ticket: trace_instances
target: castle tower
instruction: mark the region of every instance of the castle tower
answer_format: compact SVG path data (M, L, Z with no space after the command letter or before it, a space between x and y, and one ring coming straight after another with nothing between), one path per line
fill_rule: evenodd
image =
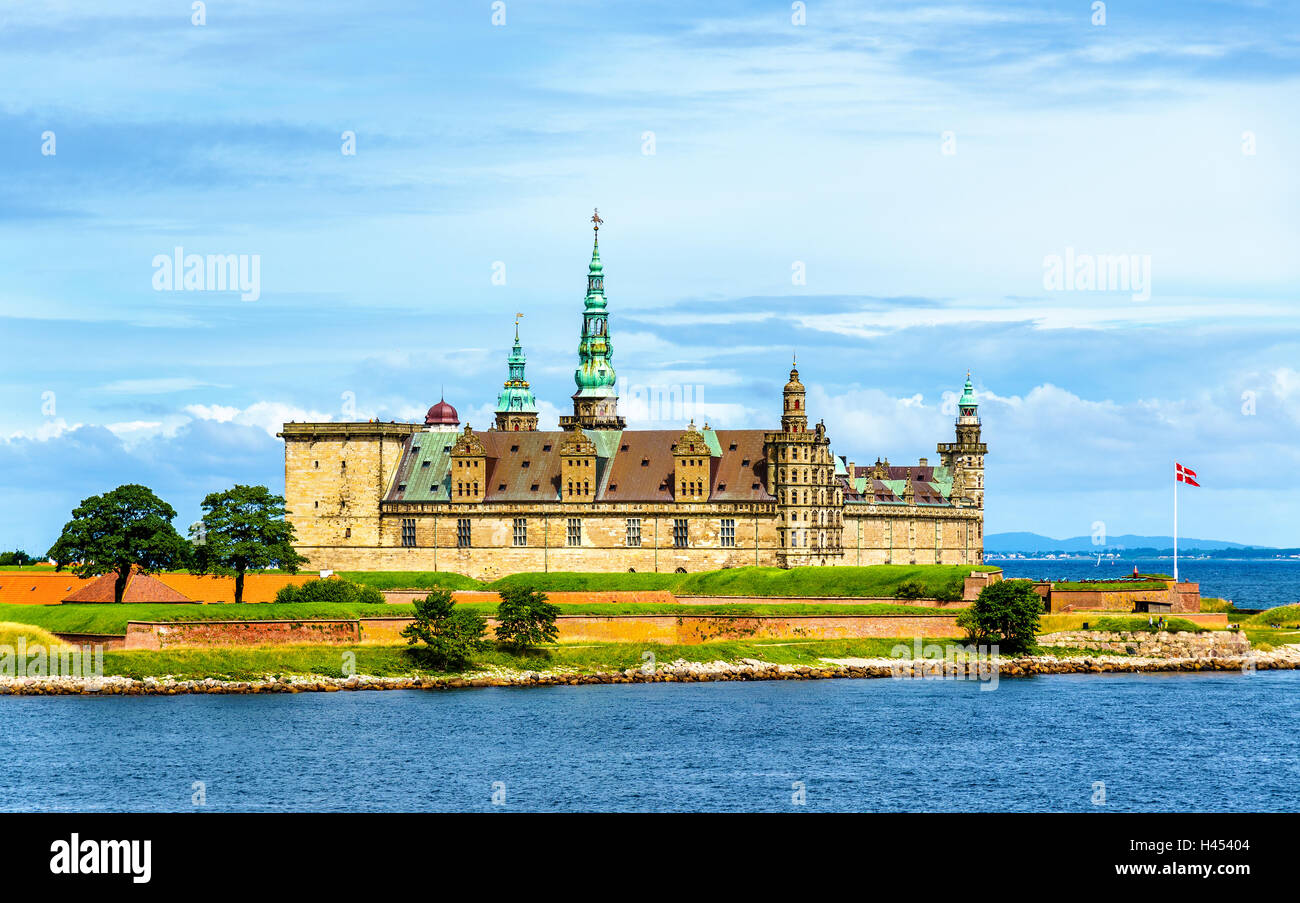
M536 400L525 377L526 359L521 346L519 334L519 320L523 315L517 313L515 323L515 338L513 348L508 358L508 377L499 396L495 416L495 429L505 431L536 431L538 423Z
M780 432L764 434L769 491L776 499L778 543L777 561L783 567L832 564L842 556L842 489L834 477L834 465L824 424L820 423L810 432L807 427L806 395L796 368L792 368L783 395L782 427Z
M480 503L484 501L486 490L486 449L483 443L473 432L471 426L467 423L462 434L458 437L451 451L451 494L450 498L453 503Z
M799 380L798 372L796 367L793 363L789 380L783 389L783 411L781 423L783 432L806 432L807 428L806 401L805 388Z
M955 423L956 441L951 443L939 443L937 450L942 464L954 470L954 500L956 504L982 508L984 493L984 458L987 453L987 445L981 441L981 423L978 413L978 408L969 370L963 392L957 403L958 413ZM956 489L957 485L961 486L960 497Z
M592 218L595 234L592 259L589 266L582 332L579 348L579 365L575 373L577 391L573 396L573 415L560 417L560 427L565 430L582 429L625 429L626 422L617 412L616 376L612 363L613 352L608 327L607 301L604 295L603 268L599 255L598 228L603 221L596 211Z

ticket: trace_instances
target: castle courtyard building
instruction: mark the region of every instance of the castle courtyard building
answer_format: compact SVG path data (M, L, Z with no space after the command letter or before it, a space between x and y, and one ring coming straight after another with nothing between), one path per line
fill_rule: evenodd
M892 465L886 457L864 467L834 452L823 421L810 426L805 389L794 366L782 394L778 428L719 430L693 423L674 430L629 430L618 409L612 344L597 233L589 266L571 414L560 417L561 430L539 430L536 400L525 376L526 361L517 326L492 429L474 431L444 399L430 409L424 423L286 423L279 435L285 440L285 495L299 550L314 567L342 570L448 570L485 580L520 571L624 571L689 572L750 565L787 567L883 564L981 564L983 556L984 455L978 407L969 373L958 406L955 441L938 444L936 464Z

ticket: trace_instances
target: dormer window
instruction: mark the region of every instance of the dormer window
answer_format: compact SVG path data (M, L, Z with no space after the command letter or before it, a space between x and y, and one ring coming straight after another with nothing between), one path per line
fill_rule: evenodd
M521 467L526 469L530 467L530 462L529 460L525 460L521 462Z
M520 447L516 444L511 446L510 449L511 452L518 452Z
M738 447L737 445L738 444L733 442L729 444L729 451L736 451Z
M741 466L746 467L750 466L752 459L746 458L742 459Z
M641 461L641 466L644 467L648 467L650 462L648 458L643 458Z
M531 484L530 491L535 492L539 490L539 484L535 483Z
M545 444L543 447L543 452L550 452L552 449L552 445L550 444Z
M625 452L629 450L629 445L627 444L622 444L620 447L620 451L624 451Z

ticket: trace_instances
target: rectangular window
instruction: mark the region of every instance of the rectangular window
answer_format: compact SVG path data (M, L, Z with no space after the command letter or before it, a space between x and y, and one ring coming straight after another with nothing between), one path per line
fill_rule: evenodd
M723 519L721 522L721 529L720 533L721 543L722 547L734 548L736 544L735 539L735 519Z
M626 547L641 547L641 518L626 518Z
M524 518L515 518L513 521L513 545L518 547L527 546L527 520Z
M567 521L567 546L580 546L582 539L581 519L577 518L569 518Z
M401 523L401 539L403 547L416 547L416 531L415 520L411 518L404 518Z
M686 519L674 519L673 532L673 537L674 547L679 548L688 548L688 531Z
M457 521L457 546L461 548L467 548L471 546L471 522L469 518L459 518Z

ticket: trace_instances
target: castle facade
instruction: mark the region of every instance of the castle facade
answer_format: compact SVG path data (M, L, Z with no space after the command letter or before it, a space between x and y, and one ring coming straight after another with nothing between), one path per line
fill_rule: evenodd
M448 570L482 579L533 571L697 571L751 565L787 567L882 564L982 564L984 442L970 375L958 403L954 441L937 445L937 462L898 466L883 458L865 467L834 453L823 422L809 425L805 389L794 367L782 392L780 425L774 429L717 430L692 424L678 430L628 430L619 410L598 233L589 267L571 415L561 416L559 431L539 431L536 400L529 386L518 327L492 429L476 432L442 399L420 423L286 423L279 434L285 441L285 496L299 551L314 567L341 570Z

